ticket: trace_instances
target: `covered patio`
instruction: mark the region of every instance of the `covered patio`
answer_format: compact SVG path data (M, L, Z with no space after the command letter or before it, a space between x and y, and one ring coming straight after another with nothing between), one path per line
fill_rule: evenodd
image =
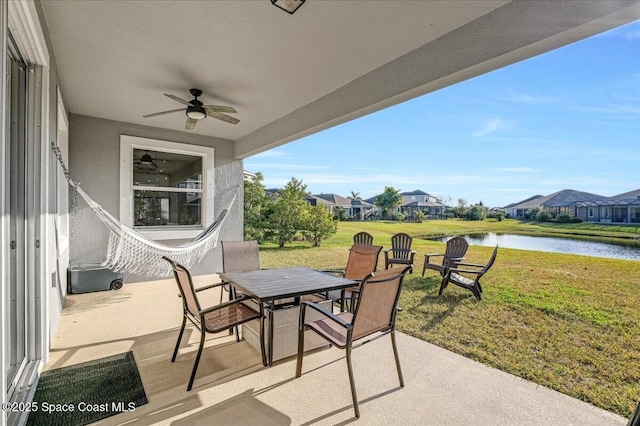
M175 364L170 362L181 319L181 306L175 280L163 280L125 285L122 290L68 296L58 330L53 340L47 370L129 351L134 354L149 403L134 410L105 419L99 424L246 425L273 425L346 424L354 422L344 351L330 348L305 355L302 378L294 379L295 359L284 359L269 367L263 367L260 354L244 340L237 344L234 337L223 333L208 338L192 392L185 390L197 347L199 332L188 327L189 344L183 343ZM626 419L560 393L473 361L418 339L399 333L398 346L405 382L405 388L399 387L389 338L382 338L353 351L354 371L361 412L359 423L370 425L407 424L439 425L500 424L545 425L626 425ZM194 280L201 285L216 280L216 276L199 276Z
M0 13L4 83L0 88L1 129L0 146L0 265L0 366L1 402L24 403L32 400L42 370L133 349L151 403L108 422L210 424L210 416L230 421L241 416L272 417L275 424L343 423L351 420L338 352L326 351L307 359L304 377L293 382L288 361L266 370L245 343L231 344L226 335L213 340L200 369L197 392L185 394L182 383L192 361L184 354L174 366L167 361L180 314L174 284L150 281L159 277L126 273L124 291L67 295L67 270L71 265L103 262L110 237L89 207L74 197L51 148L56 147L75 180L115 220L156 241L176 245L201 233L228 204L223 194L231 188L239 188L219 238L233 242L243 238L243 159L298 139L640 19L640 0L596 2L572 1L307 1L292 15L265 1L153 1L1 0ZM484 367L404 335L399 339L407 377L416 378L400 391L390 377L358 373L365 423L448 423L619 424L621 419L563 396ZM193 267L193 274L207 276L221 271L221 252L218 246ZM375 365L386 365L387 350L384 341L373 343ZM371 365L365 351L356 360L358 372ZM20 421L1 410L0 424ZM198 101L211 107L213 113L200 111Z

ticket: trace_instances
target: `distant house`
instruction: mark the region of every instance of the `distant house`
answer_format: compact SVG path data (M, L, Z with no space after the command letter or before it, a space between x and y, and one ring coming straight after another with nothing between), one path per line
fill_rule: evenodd
M371 217L377 208L372 204L363 200L349 198L334 194L326 194L322 193L311 195L305 198L311 205L323 205L333 213L335 213L335 208L340 208L344 210L348 218L356 220L364 220Z
M432 219L436 218L443 219L446 207L438 198L418 189L413 191L399 193L402 197L402 204L400 207L401 212L410 220L414 220L417 212L420 211L428 218Z
M612 223L640 223L640 189L610 197L606 197L600 200L592 201L576 202L575 215L587 222Z
M531 197L508 208L504 209L508 217L519 218L529 218L529 215L533 209L542 209L554 216L561 213L565 213L574 216L575 214L574 203L581 201L596 201L605 197L595 194L568 189L565 189L546 196L539 195Z
M567 189L546 196L536 195L520 202L503 207L506 215L513 218L528 218L533 209L542 209L548 212L553 216L563 213L573 217L578 217L587 222L610 223L640 223L640 189L610 197L584 192Z
M410 220L414 220L417 212L422 211L427 218L435 219L436 218L443 219L446 206L438 198L421 190L416 190L412 191L399 193L402 198L401 205L396 209L396 213L402 213ZM376 195L366 200L369 203L375 203Z

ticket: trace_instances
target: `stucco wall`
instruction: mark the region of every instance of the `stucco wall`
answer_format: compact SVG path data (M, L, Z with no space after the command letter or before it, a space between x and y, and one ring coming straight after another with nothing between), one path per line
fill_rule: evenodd
M115 217L119 219L119 189L120 135L128 135L215 148L215 182L216 194L238 184L238 197L221 229L220 240L241 240L243 236L243 212L242 205L243 161L233 158L234 147L231 141L174 131L149 127L79 115L70 114L69 135L69 169L73 177L89 195L93 199ZM99 263L104 261L108 242L108 231L88 207L81 197L77 197L77 205L75 212L71 212L71 264L88 263ZM195 275L219 272L222 266L220 244L190 271ZM154 278L125 274L125 283L147 281ZM229 199L216 196L215 207L216 215Z

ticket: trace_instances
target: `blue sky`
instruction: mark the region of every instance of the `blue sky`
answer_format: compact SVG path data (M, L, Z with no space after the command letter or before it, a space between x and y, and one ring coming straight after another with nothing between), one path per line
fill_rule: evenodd
M572 189L610 196L640 188L640 25L639 21L412 100L293 142L245 160L245 170L263 173L266 188L281 187L293 177L301 179L311 193L334 193L348 197L354 190L364 199L379 194L387 185L403 191L419 189L455 204L460 197L472 204L480 201L493 208L525 199L536 194L547 195L563 189Z

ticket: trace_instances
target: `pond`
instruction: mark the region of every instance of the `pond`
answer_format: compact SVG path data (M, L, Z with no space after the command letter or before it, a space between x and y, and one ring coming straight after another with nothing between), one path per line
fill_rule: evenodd
M484 234L462 235L471 245L492 246L499 245L500 247L529 250L583 255L610 258L634 260L640 260L640 242L631 241L627 244L617 244L581 239L577 239L561 237L547 237L506 234L488 233ZM443 237L441 238L429 238L432 240L445 242L454 237Z

